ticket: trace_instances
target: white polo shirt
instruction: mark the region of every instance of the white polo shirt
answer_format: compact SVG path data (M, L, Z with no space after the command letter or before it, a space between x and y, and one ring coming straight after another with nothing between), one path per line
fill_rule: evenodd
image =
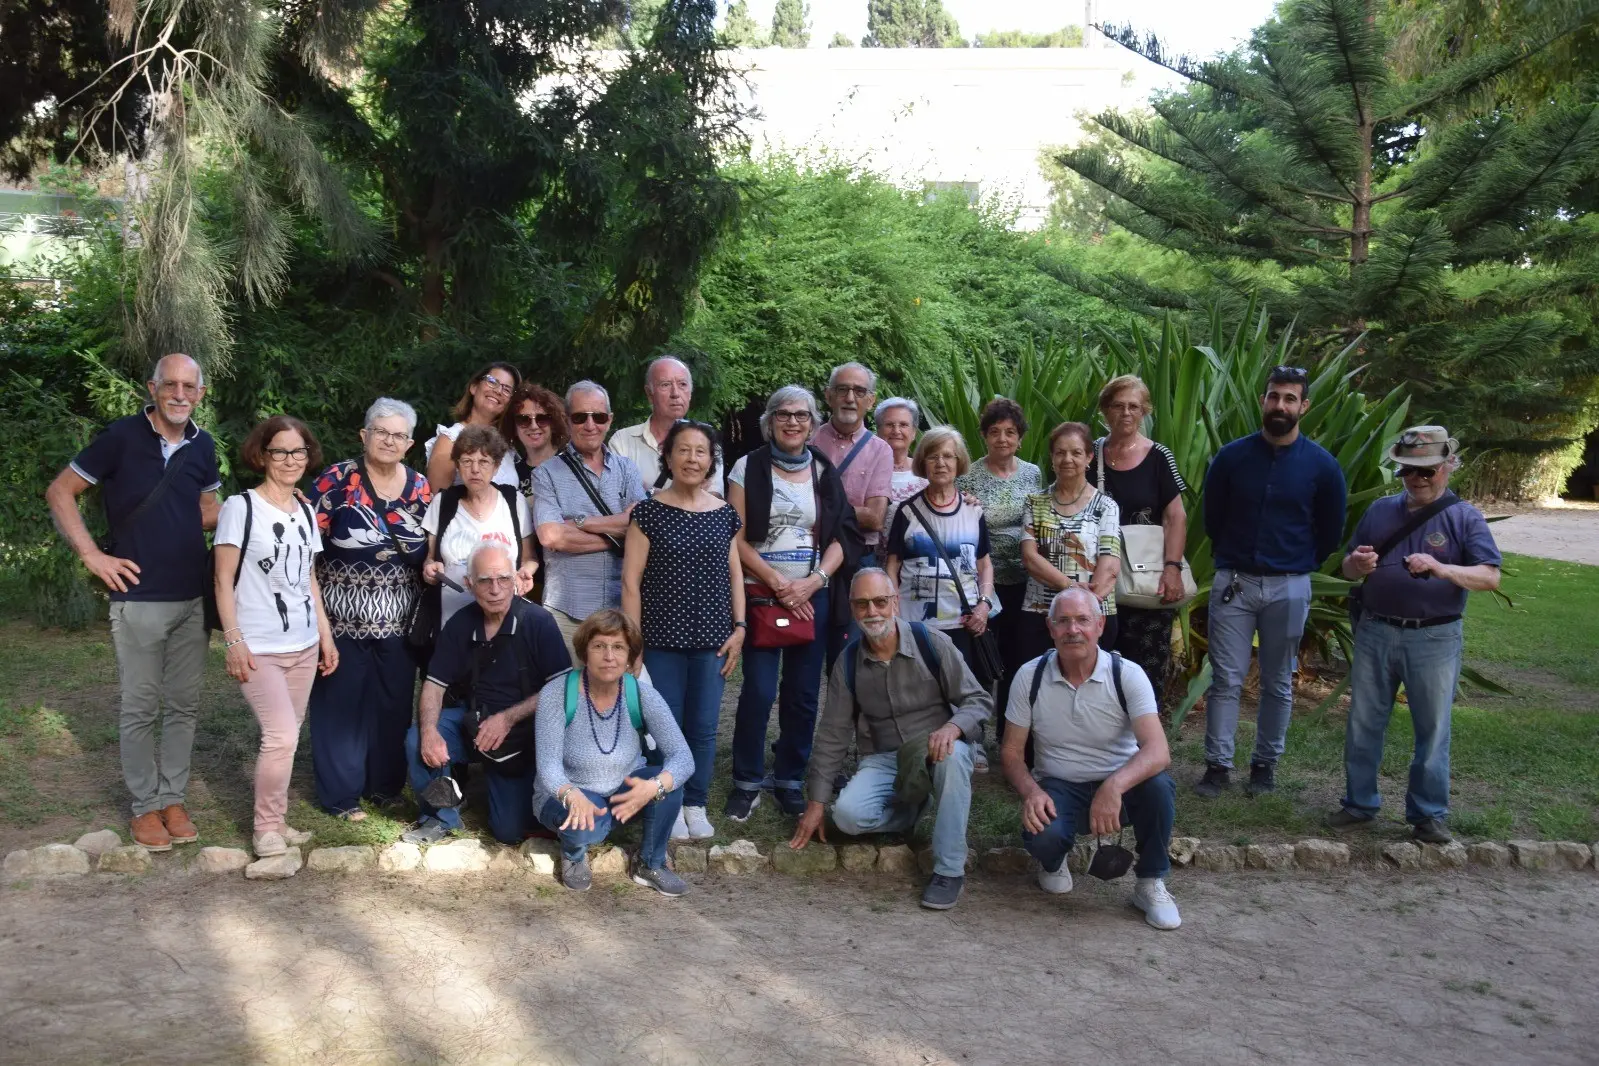
M1080 688L1072 686L1061 673L1057 654L1053 651L1021 666L1012 684L1006 715L1006 722L1029 729L1034 743L1034 777L1054 778L1077 783L1100 782L1124 766L1139 750L1131 719L1159 713L1152 687L1141 667L1124 657L1121 663L1121 680L1127 708L1125 713L1116 695L1110 653L1098 649L1096 667ZM1030 704L1034 675L1041 668L1047 669L1035 704Z
M609 439L608 446L617 453L631 459L640 471L645 494L650 495L656 491L655 484L661 468L660 442L651 434L649 420L643 423L617 430ZM725 490L722 465L719 458L704 486L717 496L725 496Z

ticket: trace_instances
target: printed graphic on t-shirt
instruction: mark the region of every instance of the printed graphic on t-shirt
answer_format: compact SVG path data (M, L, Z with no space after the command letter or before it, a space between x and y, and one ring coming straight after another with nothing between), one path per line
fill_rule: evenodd
M309 575L313 557L308 531L299 521L286 525L284 521L274 521L271 525L274 541L273 554L269 557L263 557L256 562L266 579L285 633L290 631L290 610L303 611L306 627L314 625L314 608L309 593Z

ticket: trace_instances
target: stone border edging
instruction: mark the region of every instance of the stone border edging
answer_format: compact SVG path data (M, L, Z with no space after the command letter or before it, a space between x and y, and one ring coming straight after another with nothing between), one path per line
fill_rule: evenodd
M515 848L468 839L451 840L426 848L406 843L288 849L283 855L253 860L243 848L201 847L187 869L197 874L242 873L251 880L279 880L295 876L303 867L319 873L401 873L528 872L555 880L559 854L556 840L534 838ZM931 849L914 850L907 844L812 844L796 852L780 844L763 854L753 842L743 839L715 847L674 841L669 854L677 872L746 875L770 871L795 877L840 871L906 878L931 873ZM1517 841L1441 845L1396 841L1381 846L1377 866L1407 872L1458 869L1468 865L1538 871L1595 869L1599 843ZM1174 867L1219 872L1249 870L1322 872L1346 868L1359 861L1345 842L1316 838L1276 844L1206 844L1194 837L1173 838L1169 851ZM7 882L37 877L79 876L90 873L144 874L155 866L151 853L139 845L124 845L116 831L102 830L82 835L74 844L54 843L5 855L2 878ZM1026 875L1038 868L1028 851L1015 846L968 852L967 869L991 875ZM590 864L597 879L617 879L628 875L627 854L617 846L591 848ZM1094 846L1081 841L1067 859L1073 873L1084 872Z

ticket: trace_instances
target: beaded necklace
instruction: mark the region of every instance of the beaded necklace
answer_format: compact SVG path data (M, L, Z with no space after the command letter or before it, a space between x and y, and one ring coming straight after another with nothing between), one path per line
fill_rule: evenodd
M586 670L583 676L583 691L592 738L600 754L608 756L616 751L620 735L620 716L619 711L623 697L622 684L619 679L616 701L610 712L610 716L613 721L613 736L609 749L602 744L596 724L596 719L601 717L590 696Z

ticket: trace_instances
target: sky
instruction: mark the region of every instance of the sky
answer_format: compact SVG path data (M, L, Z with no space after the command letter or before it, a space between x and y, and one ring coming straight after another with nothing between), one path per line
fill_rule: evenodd
M1096 0L1096 20L1116 24L1131 23L1141 31L1153 30L1175 50L1205 57L1231 48L1269 17L1274 6L1271 0L1224 0L1220 3L1197 0ZM1018 29L1039 32L1082 23L1085 11L1081 0L944 0L944 7L954 15L968 40L981 31ZM812 17L812 47L824 47L836 31L841 31L858 43L866 29L866 0L808 0ZM769 28L775 0L749 0L752 15L761 26Z

